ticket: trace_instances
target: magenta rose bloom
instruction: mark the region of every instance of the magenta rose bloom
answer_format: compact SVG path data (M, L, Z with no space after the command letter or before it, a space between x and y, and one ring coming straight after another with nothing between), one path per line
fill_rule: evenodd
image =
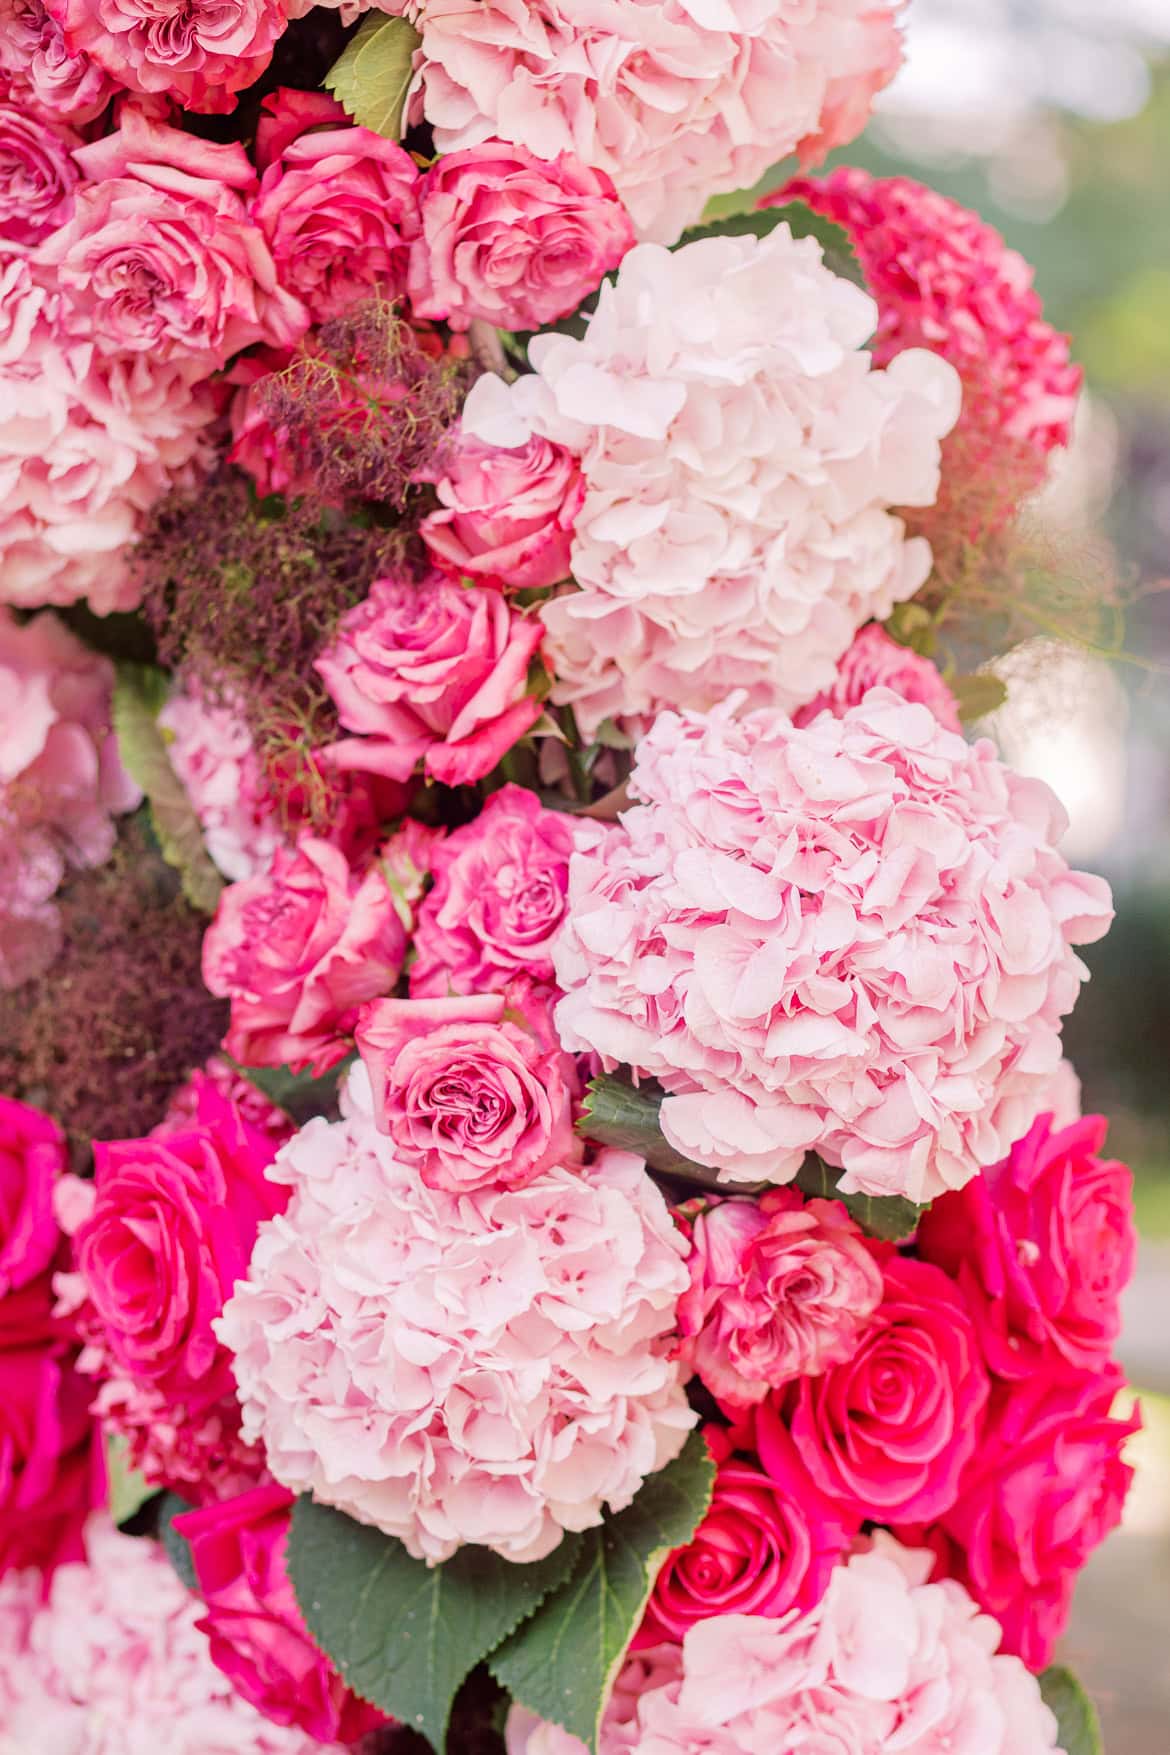
M81 144L80 138L67 128L51 124L7 101L0 103L0 238L19 245L34 245L70 218L80 174L72 158L73 149Z
M3 1302L13 1290L27 1286L49 1270L58 1249L61 1235L53 1212L53 1188L68 1166L64 1136L56 1123L36 1109L0 1095L0 1329L4 1329Z
M962 1472L978 1446L989 1389L973 1322L959 1293L941 1269L891 1253L884 1264L884 1298L852 1357L820 1376L804 1378L788 1392L791 1432L798 1452L818 1488L844 1508L875 1521L931 1519L948 1510L956 1501Z
M189 1543L194 1570L208 1611L198 1625L208 1638L212 1662L229 1678L240 1695L273 1723L299 1727L323 1744L352 1743L391 1720L352 1693L307 1632L284 1561L294 1495L272 1483L175 1518L175 1528Z
M264 100L271 119L261 125L257 148L263 175L251 213L268 241L283 286L303 301L315 322L335 316L376 287L389 300L405 291L409 243L418 231L417 166L403 147L363 127L352 126L342 108L321 95L279 91Z
M469 148L445 153L425 175L419 188L423 232L410 253L410 297L416 315L447 319L461 329L477 318L506 330L535 330L574 310L619 262L635 241L631 221L608 175L564 151L554 159L538 158L523 147L490 140Z
M679 1305L679 1330L688 1341L683 1353L713 1394L732 1407L762 1401L769 1389L803 1376L814 1376L851 1358L883 1295L883 1273L861 1232L840 1202L804 1198L793 1188L775 1188L760 1201L714 1199L692 1224L691 1288Z
M254 189L254 174L241 145L218 145L155 122L127 108L118 130L75 154L87 180L78 188L72 220L42 245L41 255L69 295L72 309L91 326L100 347L112 352L148 353L155 362L195 355L211 370L256 341L287 346L307 328L308 318L301 303L279 285L276 268L261 232L248 216L244 198Z
M357 1045L369 1073L378 1130L392 1138L397 1161L416 1168L426 1186L458 1193L484 1187L522 1187L549 1165L572 1163L582 1152L573 1131L571 1103L575 1085L573 1061L556 1049L542 1046L536 1035L504 1014L508 1003L502 994L444 999L382 1000L363 1009L357 1031Z
M518 975L543 984L553 982L551 944L566 911L569 857L574 843L572 821L563 813L543 808L533 793L510 783L491 795L477 818L452 833L432 854L433 888L421 904L414 942L416 958L410 972L411 996L431 998L501 990Z
M375 581L367 598L343 617L332 645L316 662L349 737L321 752L338 769L373 773L404 782L420 761L431 778L449 785L469 784L487 775L540 715L540 701L526 693L528 669L543 640L542 623L512 611L499 592L473 587L463 588L434 574L422 583L386 578Z
M322 1072L345 1057L361 1005L390 991L399 977L406 949L406 930L386 878L375 863L364 874L351 869L343 853L328 841L305 835L294 848L280 848L266 873L227 887L203 941L203 975L210 992L231 999L231 1022L223 1044L227 1053L244 1066L289 1066Z
M1108 1125L1102 1117L1091 1116L1056 1131L1050 1115L1044 1114L1003 1161L958 1191L941 1196L923 1216L916 1243L919 1255L943 1268L966 1291L989 1367L997 1376L1012 1379L1099 1368L1107 1359L1120 1331L1120 1295L1132 1272L1136 1250L1131 1194L1132 1174L1124 1164L1100 1157Z
M441 508L423 521L422 534L435 564L472 579L514 590L544 588L566 579L570 570L570 549L574 520L584 500L585 490L577 459L563 447L533 434L523 445L510 449L492 446L470 436L460 436L445 459L444 471L435 478Z
M122 85L145 94L166 94L185 108L206 114L228 113L236 107L235 93L253 84L268 64L273 46L286 27L286 14L280 0L156 0L147 6L137 0L48 0L48 10L63 30L65 45L72 55L86 54Z
M1076 1578L1089 1556L1119 1522L1134 1470L1122 1459L1125 1440L1141 1425L1137 1412L1122 1420L1110 1414L1124 1377L1116 1365L1059 1382L1048 1381L1042 1373L1029 1382L998 1387L978 1450L962 1479L958 1498L926 1539L939 1555L943 1570L958 1578L1004 1629L1004 1649L1017 1653L1033 1671L1046 1667L1066 1624Z
M216 1339L212 1327L237 1281L245 1277L258 1226L287 1205L287 1190L265 1177L277 1149L270 1132L246 1122L237 1107L208 1080L199 1097L199 1125L142 1139L95 1143L94 1205L73 1236L76 1261L92 1310L92 1324L104 1353L118 1371L163 1395L188 1415L235 1395L229 1355Z
M690 1543L670 1556L659 1574L635 1644L638 1649L668 1641L680 1644L691 1626L720 1615L782 1616L793 1608L806 1613L822 1599L833 1570L861 1525L858 1517L847 1517L817 1489L807 1474L778 1415L769 1409L760 1412L756 1433L762 1467L737 1456L725 1430L707 1427L705 1435L718 1463L711 1504Z
M89 1410L93 1387L73 1370L73 1351L66 1340L57 1338L34 1346L6 1345L0 1352L0 1573L34 1568L46 1571L82 1556L82 1531L89 1512L104 1501L105 1484L104 1463Z

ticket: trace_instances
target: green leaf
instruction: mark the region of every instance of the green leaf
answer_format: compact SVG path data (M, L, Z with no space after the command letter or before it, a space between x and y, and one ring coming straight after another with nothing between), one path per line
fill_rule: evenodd
M159 1511L158 1533L160 1542L175 1571L190 1591L198 1592L198 1583L188 1542L174 1527L174 1518L194 1508L174 1492L167 1492L162 1499Z
M981 672L955 678L951 685L958 707L960 718L965 723L975 722L1001 707L1007 698L1007 688L1002 679L990 672Z
M125 663L118 665L113 701L113 719L122 763L148 800L153 827L164 859L179 872L184 893L192 906L204 913L214 913L224 882L207 853L197 816L171 764L157 716L167 697L168 683L165 673L151 666Z
M406 98L413 76L413 56L422 39L407 17L372 14L366 18L324 80L325 87L335 96L356 123L392 140L401 139Z
M309 1631L356 1692L399 1721L418 1730L441 1751L455 1695L468 1674L568 1576L576 1560L581 1538L570 1533L546 1559L527 1565L510 1564L482 1548L465 1547L443 1565L432 1567L412 1558L400 1542L304 1496L294 1507L287 1562L299 1606Z
M146 1482L143 1476L129 1465L127 1458L127 1442L121 1435L112 1434L107 1439L106 1452L110 1516L116 1525L121 1526L129 1522L147 1501L157 1493L158 1489Z
M1103 1743L1099 1720L1094 1704L1075 1675L1063 1666L1052 1666L1044 1671L1039 1678L1043 1698L1056 1717L1059 1726L1058 1745L1064 1755L1103 1755Z
M814 1154L809 1154L794 1180L794 1185L806 1196L837 1200L843 1205L858 1224L868 1235L891 1242L901 1241L912 1235L925 1208L900 1197L876 1197L860 1193L842 1194L838 1186L842 1171L832 1169Z
M300 1125L312 1117L335 1110L339 1086L357 1058L356 1054L350 1054L336 1066L320 1076L314 1076L311 1072L295 1073L287 1066L268 1068L250 1068L233 1061L233 1065L240 1074Z
M837 275L865 287L864 275L847 232L843 228L824 218L802 201L795 200L782 206L731 215L689 228L672 248L676 249L707 238L727 236L747 236L766 237L781 223L788 224L795 238L815 237L821 245L826 265Z
M659 1570L670 1552L689 1542L710 1505L715 1469L704 1439L694 1432L676 1461L649 1479L629 1508L585 1535L573 1574L488 1660L492 1672L520 1703L595 1747L601 1718L616 1676L640 1622Z

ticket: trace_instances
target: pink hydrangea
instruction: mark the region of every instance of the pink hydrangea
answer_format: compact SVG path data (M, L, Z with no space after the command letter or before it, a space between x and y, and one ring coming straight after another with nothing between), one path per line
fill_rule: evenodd
M60 24L52 17L43 0L0 0L0 72L7 80L16 102L79 127L96 119L107 108L119 87L109 74L85 53L73 54L68 50Z
M799 198L848 231L880 314L873 350L878 363L886 364L905 348L925 347L950 360L965 385L962 416L947 444L945 481L957 500L969 490L962 478L981 473L996 487L1009 513L1020 496L1043 484L1052 450L1068 443L1083 376L1070 359L1068 339L1045 322L1031 267L979 216L930 188L906 178L877 179L856 167L840 167L823 179L800 178L766 199L764 205Z
M573 822L563 813L543 808L532 791L510 784L491 795L479 815L435 846L430 863L435 883L421 904L414 940L415 959L409 972L412 997L440 998L447 995L502 991L517 976L545 985L553 980L553 942L566 913L569 861L574 844Z
M929 709L878 689L839 718L824 714L801 729L780 713L662 715L639 748L630 791L639 804L573 855L568 924L554 951L562 999L556 1016L564 1045L659 1079L667 1087L661 1125L677 1149L734 1177L789 1181L810 1149L843 1170L842 1189L928 1201L998 1160L1034 1117L1036 1100L1060 1061L1060 1021L1074 1004L1085 970L1071 947L1100 938L1112 917L1107 884L1070 868L1056 848L1066 820L1052 791L1005 768L987 739L972 746L940 725Z
M882 1298L882 1273L875 1256L841 1203L817 1199L806 1201L793 1189L774 1189L760 1200L712 1200L695 1218L691 1227L690 1288L679 1307L679 1328L687 1343L683 1354L714 1395L727 1405L761 1402L770 1389L798 1377L818 1375L853 1355Z
M263 1438L275 1477L401 1539L415 1556L439 1563L466 1543L483 1544L511 1561L532 1561L555 1549L564 1531L600 1524L603 1505L624 1508L647 1476L676 1456L693 1421L671 1349L677 1299L686 1286L685 1246L639 1158L606 1150L588 1167L549 1167L522 1189L486 1188L469 1197L427 1187L375 1127L368 1079L359 1065L350 1076L340 1123L313 1119L282 1152L272 1173L292 1188L290 1207L258 1239L248 1277L226 1308L218 1332L234 1354L246 1435Z
M830 1755L873 1755L893 1748L907 1755L947 1755L962 1748L983 1755L1038 1755L1057 1750L1057 1721L1042 1699L1038 1683L1017 1658L1000 1653L1000 1629L955 1582L929 1583L930 1558L882 1536L835 1571L822 1602L806 1614L713 1616L689 1629L680 1647L660 1647L629 1660L604 1717L598 1747L606 1755L760 1755L764 1751L815 1750ZM507 1755L583 1755L584 1744L515 1706L507 1723Z
M44 1603L34 1603L23 1579L6 1579L0 1587L0 1615L17 1636L0 1646L0 1689L5 1747L16 1754L53 1749L88 1755L229 1755L331 1755L317 1740L296 1727L278 1727L261 1716L213 1664L205 1634L198 1629L202 1605L184 1586L156 1541L122 1535L104 1516L92 1519L86 1535L86 1558L58 1570Z
M860 702L871 687L886 687L905 700L926 704L944 727L955 732L962 731L956 700L936 666L928 659L897 643L875 622L864 627L841 658L832 685L792 716L798 727L809 723L821 711L827 710L839 715Z
M424 177L420 188L421 234L410 253L411 306L420 317L448 319L455 328L466 328L474 318L512 331L537 330L574 310L634 244L633 227L608 175L563 152L550 161L522 147L491 140L442 156Z
M572 529L585 492L577 460L563 447L534 436L514 451L484 444L464 434L457 434L434 478L440 507L423 521L422 534L434 563L454 573L510 590L545 588L568 578Z
M71 129L45 121L25 107L11 102L0 102L0 240L22 246L35 245L68 220L74 208L74 192L81 177L72 155L82 141Z
M464 588L435 574L420 583L403 577L375 580L366 599L343 616L334 640L316 662L348 737L326 748L321 757L343 771L373 773L404 782L420 762L430 777L449 785L469 784L486 776L540 715L540 701L526 692L529 666L540 647L544 633L539 621L512 610L499 592L474 586Z
M19 626L10 611L0 605L0 875L0 988L13 987L47 967L58 947L60 928L51 898L69 868L97 867L109 857L115 842L114 817L135 807L142 795L122 767L112 726L113 665L88 649L56 616L46 612Z
M168 739L170 761L198 817L209 855L224 875L233 883L262 875L285 840L279 808L268 787L247 723L233 700L209 700L192 679L178 689L160 712L158 721Z
M280 91L265 99L266 116L260 123L256 147L262 176L251 214L268 242L283 286L303 301L314 322L325 321L375 289L388 300L405 292L410 245L419 230L417 185L419 175L413 159L399 144L361 127L351 126L343 109L326 95Z
M522 146L547 161L567 151L612 177L641 234L669 242L699 216L710 194L753 185L770 166L797 149L819 155L862 130L874 93L891 79L902 58L897 20L902 0L811 0L795 8L785 0L735 0L700 6L684 0L483 0L469 11L465 0L381 0L382 10L411 16L421 33L411 117L431 123L440 153L471 149L492 138Z
M137 0L46 0L50 13L62 28L67 48L74 55L86 54L122 85L147 96L162 95L177 101L185 109L214 114L229 113L236 107L236 93L253 84L267 66L274 46L287 24L282 0L158 0L146 7Z
M876 370L864 346L877 318L871 299L823 265L819 243L780 226L765 239L732 236L701 240L675 251L640 245L625 258L615 283L606 283L583 340L550 332L530 344L535 372L508 386L491 374L477 381L463 410L463 430L485 442L517 450L535 435L563 445L580 459L586 495L574 523L570 560L576 585L543 608L555 700L570 704L587 734L607 718L650 715L668 707L710 708L734 689L746 690L753 705L793 708L829 686L858 626L914 594L930 571L930 551L889 508L932 504L938 487L940 441L958 413L959 385L954 369L926 351L908 351L886 370Z
M159 361L195 356L205 376L243 348L259 341L288 346L307 328L308 316L298 299L282 285L264 237L246 210L256 177L241 145L207 142L126 109L117 131L77 151L76 160L87 179L77 193L74 217L41 247L40 258L68 295L69 323L80 325L108 352L146 352Z

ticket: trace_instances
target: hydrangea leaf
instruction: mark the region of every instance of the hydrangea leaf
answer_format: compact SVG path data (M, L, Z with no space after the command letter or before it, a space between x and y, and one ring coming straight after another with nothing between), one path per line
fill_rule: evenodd
M116 1525L121 1526L129 1522L149 1499L159 1492L128 1462L128 1448L126 1440L118 1434L112 1434L107 1438L106 1453L110 1516Z
M338 1092L345 1077L357 1059L357 1054L349 1054L336 1066L318 1077L309 1072L296 1073L288 1066L253 1068L232 1062L238 1073L299 1125L318 1115L336 1113Z
M980 672L955 678L951 685L961 720L966 724L974 722L996 711L1007 699L1008 689L1002 679L990 672Z
M165 673L152 666L126 663L118 665L113 700L113 721L123 766L147 798L153 827L164 859L179 872L184 894L193 907L204 913L214 913L224 883L206 850L198 818L171 763L157 716L166 700L169 685Z
M805 1196L839 1200L861 1229L871 1236L893 1242L901 1241L912 1235L925 1208L916 1205L903 1197L876 1197L861 1193L842 1194L838 1186L842 1172L830 1168L814 1154L809 1154L794 1180L796 1186Z
M1081 1683L1071 1671L1061 1666L1052 1666L1043 1672L1039 1679L1043 1698L1056 1717L1059 1726L1058 1743L1063 1755L1103 1755L1102 1733L1095 1706Z
M689 1542L710 1504L715 1468L704 1439L694 1432L676 1461L649 1479L629 1508L585 1534L573 1573L488 1660L493 1674L522 1705L580 1738L590 1749L596 1749L602 1715L616 1677L641 1620L659 1570L671 1551Z
M189 1543L174 1527L174 1518L194 1509L176 1493L169 1491L163 1495L159 1508L158 1534L161 1544L176 1573L191 1592L197 1592L199 1587L191 1554Z
M730 215L694 226L683 233L674 250L707 238L727 236L747 236L766 237L782 222L789 226L795 238L815 237L821 245L826 266L836 275L864 287L865 279L848 234L844 229L818 214L803 201L795 200L780 206Z
M568 1577L577 1559L581 1538L570 1533L546 1559L525 1565L511 1563L482 1548L466 1546L444 1564L432 1567L411 1557L402 1543L304 1496L294 1506L287 1562L298 1603L310 1632L354 1691L399 1721L421 1732L436 1750L442 1750L454 1698L467 1675Z
M406 99L413 75L413 56L422 39L407 17L372 14L365 19L323 82L357 124L394 141L401 139Z

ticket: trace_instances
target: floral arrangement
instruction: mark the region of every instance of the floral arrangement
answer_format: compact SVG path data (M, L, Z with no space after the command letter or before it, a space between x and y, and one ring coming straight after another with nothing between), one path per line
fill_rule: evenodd
M1136 1412L1112 1355L1135 1244L1129 1185L1062 1054L1061 1030L1112 915L1107 885L1067 864L1060 804L971 728L999 698L993 671L963 671L957 622L1004 650L1016 623L979 621L1073 418L1080 378L1017 257L981 222L919 185L814 167L857 134L900 60L901 0L149 0L0 0L0 1754L339 1755L779 1755L1100 1755L1093 1707L1057 1654L1078 1570L1123 1513ZM794 154L766 197L704 224L707 199L750 186Z

